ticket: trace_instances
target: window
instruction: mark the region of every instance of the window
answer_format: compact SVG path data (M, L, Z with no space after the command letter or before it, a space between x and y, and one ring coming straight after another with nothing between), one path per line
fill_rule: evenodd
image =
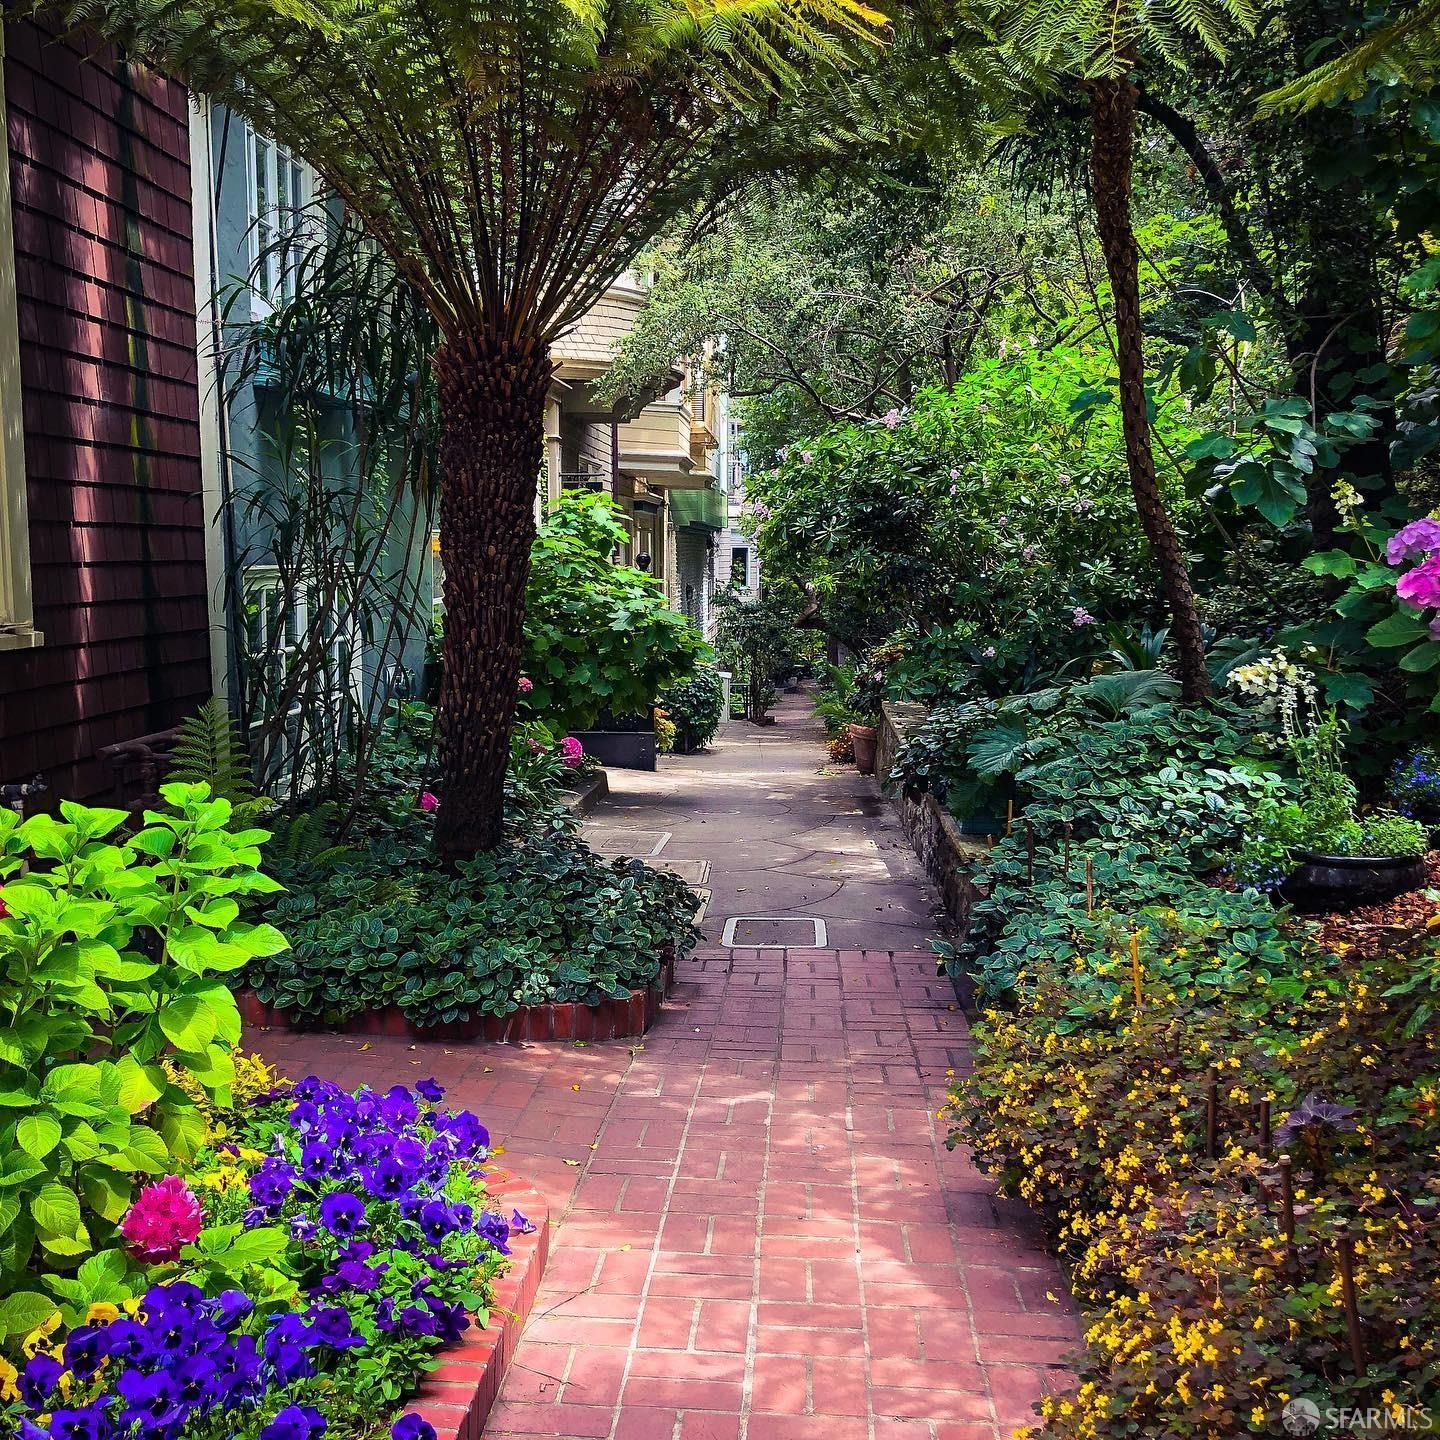
M738 546L732 550L731 561L731 580L734 585L747 589L749 585L749 548Z
M275 142L253 131L249 131L250 207L250 241L252 266L257 267L255 296L257 316L293 299L295 270L306 241L305 210L314 197L314 175L309 166Z
M41 644L43 636L34 629L30 573L29 535L19 354L18 299L16 291L8 143L0 126L0 650L28 648ZM0 116L5 115L4 70L0 66ZM3 25L0 25L0 59L4 53Z

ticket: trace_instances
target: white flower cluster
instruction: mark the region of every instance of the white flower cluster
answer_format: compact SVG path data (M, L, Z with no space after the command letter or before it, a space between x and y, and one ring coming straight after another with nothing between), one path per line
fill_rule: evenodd
M1302 700L1311 704L1315 702L1317 692L1313 674L1286 655L1282 649L1277 647L1249 664L1236 667L1229 672L1228 680L1243 697L1255 701L1264 712L1293 715Z

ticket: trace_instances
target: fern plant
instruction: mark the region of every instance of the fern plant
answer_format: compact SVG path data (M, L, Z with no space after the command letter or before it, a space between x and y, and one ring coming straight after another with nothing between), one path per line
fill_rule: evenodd
M257 796L251 774L249 759L228 708L218 697L213 697L180 723L172 750L172 760L167 779L174 783L207 784L214 797L229 800L240 814L255 815L267 808L270 802Z

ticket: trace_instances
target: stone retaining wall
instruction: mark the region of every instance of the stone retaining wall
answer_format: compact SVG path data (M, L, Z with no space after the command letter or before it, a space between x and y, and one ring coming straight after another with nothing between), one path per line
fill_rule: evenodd
M915 798L906 795L901 787L889 783L888 777L903 739L911 729L923 722L928 713L926 706L905 702L884 703L877 745L876 775L895 809L906 835L929 876L941 894L947 912L958 928L966 925L971 904L977 893L970 877L985 846L962 834L954 818L930 794Z

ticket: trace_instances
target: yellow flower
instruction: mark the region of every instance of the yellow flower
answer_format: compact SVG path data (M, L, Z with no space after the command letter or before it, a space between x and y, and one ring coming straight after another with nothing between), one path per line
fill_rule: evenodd
M19 1398L19 1393L17 1385L18 1373L16 1367L0 1355L0 1401L11 1401Z
M109 1302L97 1302L90 1303L86 1315L86 1323L91 1324L108 1324L119 1318L121 1312L117 1306Z
M41 1349L48 1336L56 1330L61 1322L60 1312L56 1310L43 1322L26 1336L22 1344L22 1349L27 1358L32 1357Z

